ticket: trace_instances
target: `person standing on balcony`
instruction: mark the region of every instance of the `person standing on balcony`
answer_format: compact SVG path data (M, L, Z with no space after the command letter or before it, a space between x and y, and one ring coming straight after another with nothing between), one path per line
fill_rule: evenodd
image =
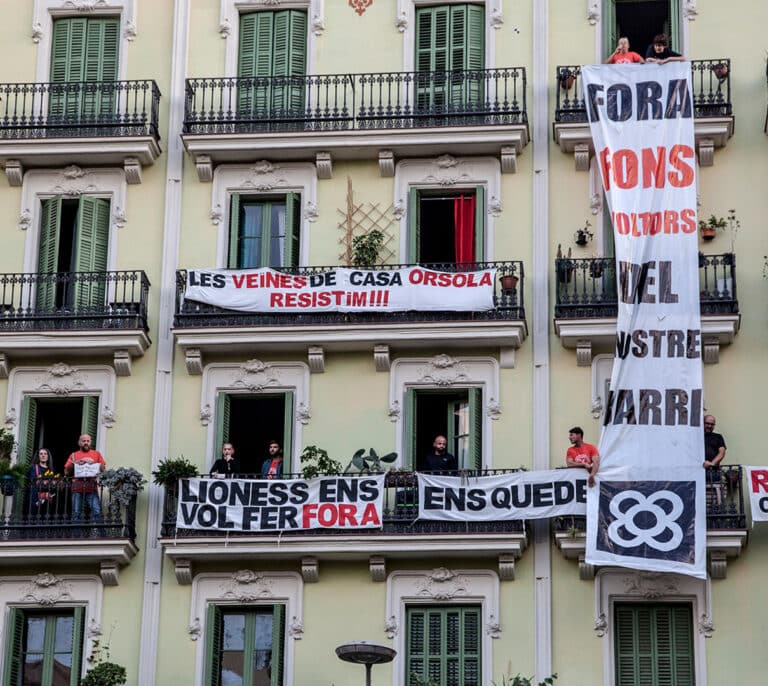
M278 479L282 477L283 473L283 452L279 443L275 440L270 440L268 447L269 455L262 464L261 473L262 478L271 479Z
M606 64L626 64L637 63L644 64L645 60L637 53L629 50L629 40L625 37L620 37L617 46L614 51L605 61Z
M72 514L74 518L81 518L83 513L83 502L89 508L91 517L95 520L100 520L102 512L98 487L97 475L105 470L106 465L103 457L100 452L91 448L92 437L88 434L84 434L79 437L78 443L79 449L71 454L65 464L64 471L67 476L75 475L71 482L72 502ZM98 465L94 469L93 465Z
M223 478L237 476L240 472L240 466L239 461L235 456L235 450L233 444L229 442L225 442L222 446L222 457L215 461L211 468L210 476L214 478Z
M648 46L645 56L646 63L655 63L662 64L674 61L685 61L684 57L678 53L668 48L668 40L666 34L662 33L655 36L652 43Z
M35 456L29 472L31 513L45 516L53 513L60 475L53 472L52 457L49 450L45 448L40 448Z
M587 469L589 471L588 484L590 487L594 485L594 478L599 468L599 453L596 446L583 442L583 431L581 427L575 426L569 430L569 440L571 444L566 453L566 463L568 467L575 467Z
M716 425L716 418L712 415L705 415L704 420L704 429L705 459L703 465L705 469L710 470L718 469L725 456L726 450L726 445L723 436L719 433L713 432Z
M445 436L439 435L434 438L432 450L425 458L424 462L426 471L435 472L452 473L458 471L458 461L456 457L447 451L447 440Z

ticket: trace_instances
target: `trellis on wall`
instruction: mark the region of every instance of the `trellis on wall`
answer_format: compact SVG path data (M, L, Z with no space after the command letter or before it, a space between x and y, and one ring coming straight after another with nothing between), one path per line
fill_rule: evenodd
M397 262L393 225L397 222L393 206L389 205L382 209L380 203L355 203L351 177L347 177L346 209L337 208L337 212L344 218L337 224L342 233L339 242L342 249L339 255L339 259L343 264L352 265L352 241L356 236L365 235L375 230L379 231L385 236L378 254L377 264L389 264Z

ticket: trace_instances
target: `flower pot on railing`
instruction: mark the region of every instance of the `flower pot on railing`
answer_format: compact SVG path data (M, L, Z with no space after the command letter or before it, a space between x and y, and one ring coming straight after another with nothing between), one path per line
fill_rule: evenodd
M703 240L708 241L713 240L715 237L717 229L714 227L709 226L705 226L700 229L702 238Z
M562 69L559 74L560 87L564 90L570 90L574 83L575 79L575 75L571 70L567 69Z
M590 263L590 276L594 279L598 279L602 277L604 267L603 263L601 259L596 259Z
M10 496L14 495L18 487L18 480L14 476L10 475L4 475L0 477L0 493L6 496Z
M500 277L500 281L502 292L505 296L513 295L516 291L519 279L516 275L511 275L507 274Z
M573 276L574 268L573 264L570 262L562 262L558 265L557 272L558 280L561 284L565 284L570 282Z
M729 73L728 66L726 63L719 63L711 67L711 68L715 76L721 84L727 77Z

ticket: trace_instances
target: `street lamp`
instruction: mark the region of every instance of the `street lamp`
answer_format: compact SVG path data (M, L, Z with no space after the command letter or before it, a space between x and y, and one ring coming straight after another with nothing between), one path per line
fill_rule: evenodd
M365 641L355 641L337 647L335 652L341 660L352 663L365 665L366 673L366 686L371 686L371 671L372 665L391 662L396 655L396 651L388 646L372 643Z

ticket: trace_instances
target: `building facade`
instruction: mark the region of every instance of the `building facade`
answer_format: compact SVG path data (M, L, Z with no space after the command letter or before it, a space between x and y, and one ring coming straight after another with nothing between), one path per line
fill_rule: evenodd
M413 686L430 675L439 686L501 684L503 676L558 674L561 684L699 684L757 680L768 667L761 641L768 629L760 590L768 543L760 526L751 529L742 465L767 463L755 445L765 368L765 241L757 230L767 203L758 182L767 169L764 3L749 1L735 11L706 0L1 0L0 216L5 233L0 261L0 389L6 428L16 439L13 460L22 464L47 447L56 476L84 432L111 468L132 467L147 476L164 460L185 456L205 475L230 441L244 474L260 474L271 440L283 446L285 475L301 473L304 448L317 445L345 465L358 450L397 454L386 482L384 527L377 532L223 534L176 529L176 490L151 483L134 499L99 488L102 518L85 524L72 517L74 481L62 477L49 491L29 483L4 498L0 545L0 676L3 684L77 684L101 646L128 671L128 685L350 685L363 679L363 668L338 660L336 646L363 639L394 648L394 661L373 667L373 683ZM692 63L699 215L725 218L713 241L701 239L700 263L705 404L727 441L726 467L707 491L708 580L586 565L583 518L445 526L416 521L411 493L437 434L466 471L544 470L564 466L568 428L579 424L596 444L612 365L617 301L611 232L581 92L580 65L603 62L623 35L641 55L659 32ZM458 312L446 301L440 309L397 313L244 313L184 299L188 270L272 268L308 277L355 262L373 267L422 265L453 274L495 268L492 309ZM374 234L373 254L361 255L361 240Z

